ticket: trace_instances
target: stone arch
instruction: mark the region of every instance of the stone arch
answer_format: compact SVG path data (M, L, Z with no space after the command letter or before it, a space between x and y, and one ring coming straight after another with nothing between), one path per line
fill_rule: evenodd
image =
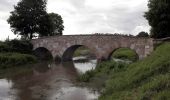
M42 60L46 60L53 59L53 56L51 52L49 52L51 51L44 47L37 47L37 48L33 50L33 54L38 57L38 59Z
M117 47L119 48L115 48L109 53L108 58L108 60L111 60L111 57L113 53L117 50L122 48L126 48L131 50L134 51L134 52L136 55L138 61L140 59L140 55L137 51L136 49L129 47Z
M95 51L91 48L85 45L73 45L65 49L65 51L63 53L62 58L61 56L62 61L72 61L72 56L73 58L74 53L76 50L77 49L82 46L84 46L90 50L94 55L95 53L95 57L96 55Z

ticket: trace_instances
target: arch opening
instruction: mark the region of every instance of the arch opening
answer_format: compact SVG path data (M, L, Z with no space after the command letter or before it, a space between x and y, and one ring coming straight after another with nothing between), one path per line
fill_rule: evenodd
M38 47L40 48L36 48L33 52L34 55L40 60L52 60L53 58L53 57L50 51L47 49L43 47Z
M83 45L74 45L72 46L67 49L66 50L63 55L62 57L62 61L72 61L77 59L75 58L79 59L83 58L90 59L96 59L96 55L92 52L92 50L87 47Z
M97 61L96 56L93 52L95 51L93 51L87 47L82 45L74 45L72 46L67 49L66 50L63 55L62 58L62 62L63 66L67 67L72 66L74 67L74 70L75 68L78 74L82 74L89 70L95 69L95 68L97 64Z
M108 59L110 60L121 61L127 61L134 62L138 60L139 60L139 56L136 52L136 51L130 48L126 48L122 47L123 48L118 48L113 50L109 55Z

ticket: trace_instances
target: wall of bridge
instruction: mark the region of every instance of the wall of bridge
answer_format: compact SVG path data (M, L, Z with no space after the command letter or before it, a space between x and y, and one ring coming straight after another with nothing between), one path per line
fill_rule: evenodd
M150 54L153 50L153 39L149 38L145 38L129 37L124 36L106 35L67 35L63 36L56 36L38 39L35 39L31 41L33 45L34 49L36 49L40 47L43 47L49 50L54 58L57 56L61 57L64 60L70 60L74 52L78 47L82 45L87 47L88 48L95 54L97 59L100 60L107 60L113 51L119 48L125 47L123 48L129 48L133 50L138 54L140 60L141 59L142 59Z

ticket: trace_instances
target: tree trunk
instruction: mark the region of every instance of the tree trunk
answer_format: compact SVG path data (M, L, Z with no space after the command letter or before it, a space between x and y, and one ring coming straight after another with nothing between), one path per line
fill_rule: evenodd
M33 33L30 33L30 41L33 37Z

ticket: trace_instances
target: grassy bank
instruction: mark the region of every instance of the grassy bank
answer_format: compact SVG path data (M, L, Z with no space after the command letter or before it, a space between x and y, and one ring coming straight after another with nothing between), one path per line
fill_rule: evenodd
M114 53L113 51L112 57L115 58L126 60L135 61L137 60L137 55L133 50L126 48L119 48L121 49L117 49Z
M85 56L89 58L95 58L95 54L94 56L93 52L89 51L91 50L87 48L88 47L82 46L77 49L76 50L74 53L73 57Z
M158 47L156 49L150 56L141 61L136 62L129 65L114 63L116 62L105 62L101 64L99 64L95 70L87 72L87 73L79 77L80 82L81 81L88 82L93 82L96 78L100 79L105 79L102 86L102 94L99 99L100 100L169 100L170 96L170 52L169 54L170 48L170 42L165 42L167 43L164 43ZM104 77L104 78L101 77L105 76Z
M23 65L36 62L37 61L35 56L32 55L32 50L33 46L32 45L29 41L23 40L10 40L12 41L8 41L0 42L0 68L6 68L10 67Z
M28 64L33 63L37 61L36 57L35 57L31 55L26 54L14 53L0 53L0 68L4 68L16 66Z

